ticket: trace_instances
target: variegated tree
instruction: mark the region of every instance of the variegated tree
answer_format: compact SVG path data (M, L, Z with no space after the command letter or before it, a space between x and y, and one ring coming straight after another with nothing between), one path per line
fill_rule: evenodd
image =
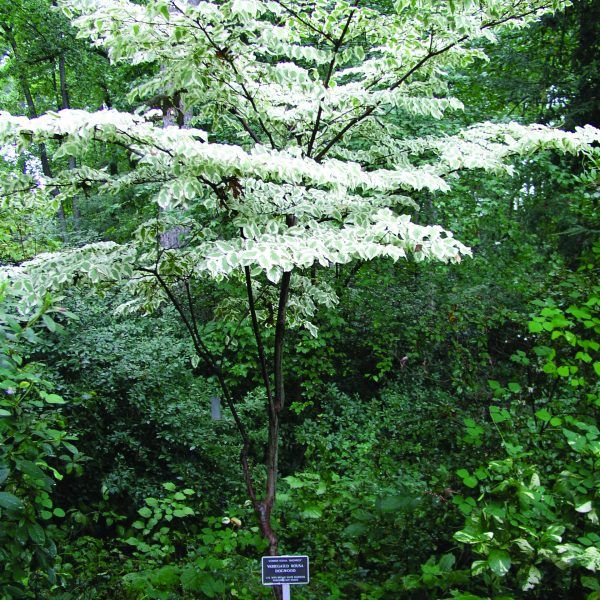
M103 242L44 256L4 272L23 297L23 311L33 307L42 293L85 278L93 284L119 283L132 294L123 310L153 310L165 302L172 302L188 332L198 358L216 378L241 436L241 461L246 487L271 553L278 553L277 536L270 521L276 494L280 414L285 403L283 359L285 327L304 327L317 334L311 318L319 304L334 305L337 299L325 276L314 278L314 269L380 257L458 262L471 251L438 225L419 225L410 220L422 190L442 196L464 169L510 172L514 157L542 148L589 153L600 132L590 127L569 133L544 127L509 124L476 124L453 135L410 139L399 125L399 115L436 119L462 108L460 100L449 96L447 74L484 56L477 43L492 40L501 27L519 27L567 4L559 0L226 0L204 1L168 0L58 0L58 5L73 21L80 35L105 48L111 60L150 65L147 76L131 90L131 101L142 107L134 114L105 110L93 113L71 109L33 119L1 114L0 143L25 151L32 144L56 144L55 157L76 157L79 165L48 178L37 174L13 174L2 181L2 202L52 206L86 188L118 199L134 194L156 205L155 217L141 225L129 243ZM226 363L207 342L193 293L207 278L241 286L246 300L240 318L250 319L255 339L257 364L264 387L269 436L266 451L266 484L262 493L253 479L249 436L236 407L240 399L230 387ZM115 174L86 162L88 146L126 149L134 168ZM273 320L267 318L266 304L273 306Z

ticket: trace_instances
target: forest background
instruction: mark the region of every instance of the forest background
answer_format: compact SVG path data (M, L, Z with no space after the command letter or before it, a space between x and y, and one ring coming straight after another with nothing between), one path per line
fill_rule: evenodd
M451 265L413 261L358 261L332 269L325 275L340 301L314 316L318 337L303 328L289 330L284 360L288 400L281 417L280 481L274 517L281 552L311 556L311 585L292 590L297 598L600 598L597 503L600 436L597 428L600 320L597 159L545 151L516 159L514 177L470 171L442 197L426 191L415 194L417 223L440 223L473 249L473 258ZM232 418L225 406L220 420L211 419L211 399L221 394L210 372L199 363L176 310L166 305L149 315L114 314L127 298L118 284L98 290L82 281L61 295L47 296L34 317L20 316L10 286L0 287L0 436L0 594L2 598L259 598L272 593L260 585L259 557L268 549L247 496L239 466L240 441ZM522 29L508 30L485 48L489 58L449 72L450 88L466 109L444 116L442 127L449 133L478 121L552 124L568 130L587 124L600 127L600 3L587 0ZM0 0L0 110L32 116L67 108L135 110L128 93L132 81L148 75L143 65L109 65L105 51L77 38L67 19L46 0ZM130 239L148 208L140 196L114 198L84 189L51 214L42 206L0 204L0 265L17 265L40 254L100 241ZM257 479L265 478L262 451L267 432L251 321L234 327L213 309L224 292L208 284L200 290L201 312L216 324L213 335L225 339L231 354L229 377L244 392L239 411L250 435L250 460ZM45 175L75 159L54 156L58 143L38 146L26 160L4 149L0 170L7 177L35 165ZM396 114L397 125L420 137L441 129L436 119ZM115 173L129 169L128 156L94 148L96 163Z

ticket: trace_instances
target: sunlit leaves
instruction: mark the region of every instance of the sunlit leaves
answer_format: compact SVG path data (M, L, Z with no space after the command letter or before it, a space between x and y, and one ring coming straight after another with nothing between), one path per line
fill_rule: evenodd
M24 152L33 143L61 141L54 157L78 156L78 168L58 172L54 178L9 177L3 184L4 194L61 201L88 189L107 195L139 194L162 209L158 218L141 225L128 245L96 244L54 255L46 255L3 274L24 297L24 310L31 310L43 292L83 280L99 286L118 283L127 287L134 299L122 309L154 309L165 299L155 277L175 278L201 276L217 279L239 277L246 266L264 273L266 282L278 283L284 273L378 258L458 262L471 251L441 227L417 225L407 213L418 205L408 194L450 191L454 173L466 168L510 172L512 157L547 148L567 152L589 151L599 132L590 127L567 133L544 127L484 123L451 136L408 140L398 128L385 129L390 111L426 119L442 119L448 111L463 109L461 101L448 95L447 71L485 56L474 42L499 25L523 25L548 10L542 3L496 0L484 3L458 2L438 6L428 2L402 2L392 7L358 7L318 0L308 13L303 5L253 0L232 0L221 4L155 0L142 5L125 0L61 0L58 5L72 18L81 35L106 48L111 60L160 65L132 91L130 98L144 102L151 95L177 89L179 107L208 129L164 125L161 111L144 106L135 115L107 109L93 113L72 109L32 119L0 114L0 142ZM134 169L116 174L84 164L86 149L94 143L127 151ZM289 303L307 328L320 292L305 283L301 294ZM176 230L181 248L164 248L161 239ZM353 149L353 135L360 136L363 150Z

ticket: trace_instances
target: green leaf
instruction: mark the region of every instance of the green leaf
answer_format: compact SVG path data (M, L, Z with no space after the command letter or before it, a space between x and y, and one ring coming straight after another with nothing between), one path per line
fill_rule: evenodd
M464 485L465 485L470 488L474 488L478 486L478 481L475 477L471 476L464 478L463 481Z
M507 551L495 549L490 552L488 559L488 563L492 571L497 575L501 577L505 576L509 572L511 565L511 558Z
M40 393L40 394L45 401L50 404L64 404L66 403L64 399L58 395L54 394Z
M145 518L150 518L152 515L152 511L147 507L142 507L142 508L138 510L138 514Z
M593 591L600 592L600 583L596 577L582 576L581 578L581 582L583 586ZM593 595L588 597L593 599Z
M455 563L455 559L454 555L449 553L442 556L437 564L442 572L446 572L450 571Z
M57 329L57 325L55 321L47 315L45 314L41 316L44 323L50 332L55 332Z
M357 537L370 530L366 524L358 522L359 523L353 523L349 525L343 530L342 535L349 537Z
M454 539L462 543L472 544L484 542L489 542L494 536L493 532L483 532L471 525L467 525L464 529L459 531L454 534Z
M535 414L537 418L544 422L547 422L551 420L552 416L546 409L539 409Z
M376 509L383 513L388 513L411 510L415 509L419 502L418 498L416 496L408 495L394 495L392 496L387 496L376 499Z
M588 363L592 362L592 357L586 352L577 352L574 358L582 361L586 363Z
M590 313L587 310L578 308L574 306L570 306L566 311L566 312L571 314L577 318L580 319L588 319L592 318Z
M199 591L205 574L195 565L189 565L183 569L180 579L181 585L185 592L195 592Z
M225 590L225 586L223 582L218 580L211 574L201 570L195 565L191 565L183 569L180 580L183 590L189 592L200 592L209 598L213 598L219 594L222 594Z
M181 509L175 509L172 514L177 518L181 518L195 514L193 510L194 509L188 508L190 507L185 507Z
M134 546L140 546L143 542L134 537L130 537L126 539L125 538L124 543Z
M39 545L43 545L46 539L44 531L42 527L37 523L30 523L27 525L27 529L29 537L35 544Z
M165 19L167 21L171 20L170 19L170 14L167 6L163 4L159 8L159 10L161 14Z
M323 514L321 509L319 507L312 505L314 506L308 506L304 508L301 512L301 514L304 518L319 519L321 518Z
M529 331L532 333L537 333L543 331L543 327L541 323L537 321L533 321L528 324Z
M515 393L519 393L521 390L521 385L515 382L509 382L508 384L508 388L511 392Z
M588 500L580 504L575 506L575 510L580 513L587 513L591 511L592 509L592 502Z
M34 463L30 461L24 460L16 460L16 466L18 470L36 480L43 479L47 478L42 470Z
M510 415L506 409L496 406L490 406L489 410L491 418L494 423L501 423L506 421L510 419Z
M302 488L305 484L303 481L296 477L292 476L288 476L283 479L287 482L286 483L291 487L289 488L295 489Z
M565 527L560 525L552 525L548 527L544 536L551 540L553 542L562 542L562 536L565 530Z
M549 374L555 373L557 369L556 370L556 366L552 361L548 361L543 367L543 372Z
M471 574L474 576L481 575L479 574L483 573L487 565L487 562L483 560L476 560L471 565ZM478 596L476 597L471 597L470 594L464 595L461 594L457 597L463 600L475 600L475 598L478 600L484 600Z
M179 582L180 576L179 568L173 565L166 565L159 569L159 570L152 574L151 579L152 584L159 587L170 589L175 589L175 588Z
M0 492L0 508L2 508L13 511L22 509L23 505L20 499L14 495L10 493L6 492Z
M474 472L474 476L481 481L485 480L489 475L485 468L481 467L480 467Z
M521 551L529 555L533 555L535 553L535 549L533 547L526 539L522 538L518 538L512 541Z
M524 580L522 584L522 590L527 591L532 589L541 582L541 572L535 566L531 565L527 571Z

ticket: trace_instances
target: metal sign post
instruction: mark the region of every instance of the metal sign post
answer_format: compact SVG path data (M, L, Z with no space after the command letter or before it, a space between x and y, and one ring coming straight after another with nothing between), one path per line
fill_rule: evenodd
M267 556L262 558L261 564L262 584L266 586L281 586L283 600L290 600L290 585L303 585L308 584L310 579L309 570L309 556Z

